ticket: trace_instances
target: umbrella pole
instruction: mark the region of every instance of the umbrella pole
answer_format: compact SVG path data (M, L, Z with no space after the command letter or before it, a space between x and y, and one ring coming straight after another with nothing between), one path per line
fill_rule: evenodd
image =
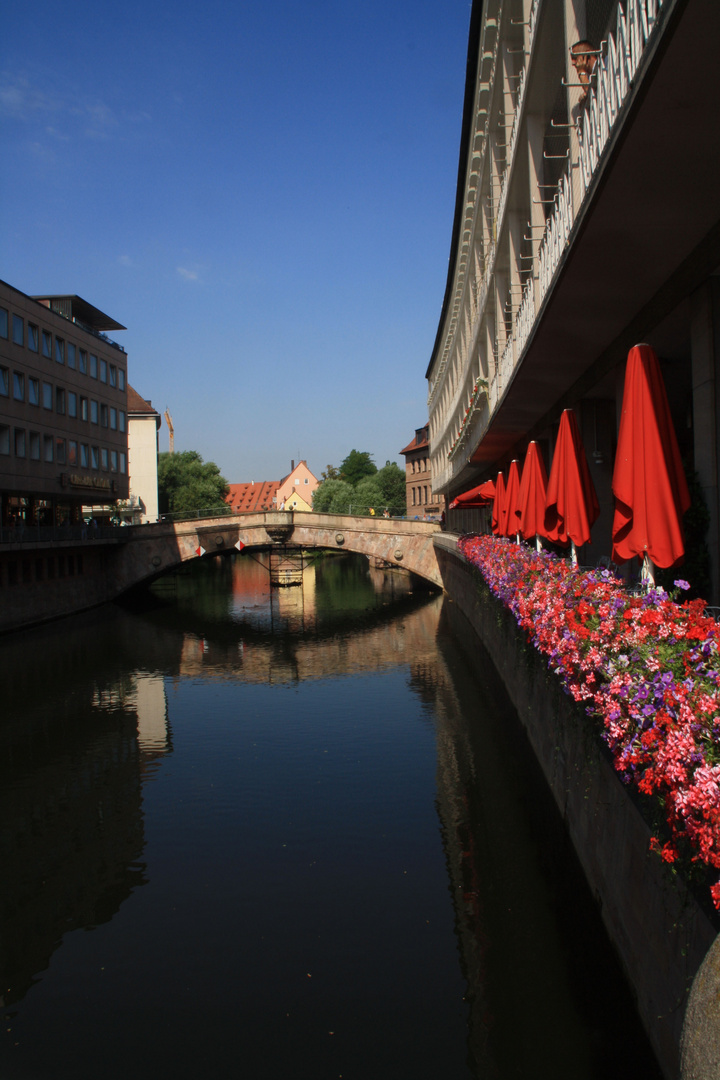
M577 554L575 542L571 538L571 560L573 565L577 565Z
M536 534L535 538L536 546L536 550L538 553L542 551L543 550L540 535Z
M649 557L647 551L644 551L641 573L641 582L644 588L648 590L655 587L655 568L653 563Z

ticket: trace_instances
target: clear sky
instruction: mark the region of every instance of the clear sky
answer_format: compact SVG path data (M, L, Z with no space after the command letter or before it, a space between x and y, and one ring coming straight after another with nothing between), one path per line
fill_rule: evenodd
M369 451L380 466L397 455L427 418L425 371L435 339L446 281L456 185L471 0L250 0L160 3L155 0L73 0L65 5L40 1L5 5L0 50L0 114L3 136L0 176L0 277L27 294L77 293L128 328L111 335L127 349L130 384L162 413L168 407L174 423L176 449L195 449L218 464L229 482L279 478L301 457L318 476L328 463L337 465L352 448ZM163 422L160 447L167 450L167 430Z

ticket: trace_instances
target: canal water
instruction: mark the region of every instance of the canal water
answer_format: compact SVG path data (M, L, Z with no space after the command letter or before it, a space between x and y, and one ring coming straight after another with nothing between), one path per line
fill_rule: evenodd
M0 640L3 706L0 718L0 1079L5 1080L238 1077L254 1080L425 1080L576 1080L659 1076L628 991L531 752L498 680L451 603L412 588L408 577L369 568L361 557L325 557L305 569L303 587L270 591L266 563L245 556L201 561L180 575L157 583L152 596L133 608L114 606Z

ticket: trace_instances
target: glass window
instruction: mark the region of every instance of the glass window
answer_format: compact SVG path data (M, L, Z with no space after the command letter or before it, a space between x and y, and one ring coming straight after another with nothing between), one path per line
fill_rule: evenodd
M109 385L112 387L116 387L117 383L117 369L115 365L109 364Z
M41 457L41 442L40 433L31 431L29 434L29 456L31 460L39 461Z
M28 402L32 405L39 406L40 396L40 386L39 379L32 377L28 377Z
M124 392L125 388L125 373L123 369L118 369L118 389Z
M98 424L99 414L98 406L98 402L94 400L90 400L90 419L92 424Z
M124 411L120 410L118 412L118 425L119 431L124 433L126 429L126 416Z
M66 464L66 448L65 439L61 437L56 437L55 444L55 459L58 464Z
M120 460L120 470L121 474L126 474L126 455L124 452L120 452L119 458Z
M88 400L86 397L80 396L80 418L84 421L88 421Z
M100 420L101 426L107 428L108 426L108 406L105 404L100 404Z
M13 343L20 345L24 345L24 321L22 317L15 314L13 314L12 324L13 322Z
M10 455L10 430L9 426L0 424L0 454L5 455Z
M97 470L100 466L99 461L99 448L96 446L91 446L91 462L92 468Z
M42 353L45 358L52 359L52 336L50 332L43 330L42 333Z
M4 367L0 367L0 395L5 397L9 396L9 370Z
M52 435L43 435L44 460L46 463L54 461L54 440Z
M71 343L67 343L67 364L68 368L75 369L76 365L76 349L75 345Z
M78 443L74 440L69 440L67 445L68 449L68 465L77 467L78 461Z
M7 309L0 308L0 337L7 339L8 337L8 333L9 317ZM9 453L9 445L8 449L7 453Z
M26 455L26 434L24 429L16 428L14 432L15 450L15 456L23 459Z
M93 354L90 354L90 376L93 378L97 378L98 370L98 363L97 356Z
M88 444L80 444L80 466L83 468L89 468L89 448Z
M61 387L56 387L55 398L55 402L56 412L60 415L64 415L66 409L65 400L65 390Z
M13 382L13 396L15 401L25 401L25 384L24 375L21 373L15 372Z
M52 410L53 404L53 389L52 384L43 381L43 406L45 409Z
M109 413L110 423L110 430L117 430L117 411L115 407L110 407Z
M57 363L64 364L65 362L65 343L63 339L55 338L55 359Z
M39 327L28 322L27 327L27 345L29 350L37 353L39 346Z
M106 383L107 381L107 362L101 358L100 361L100 366L99 373L101 382Z
M77 393L69 391L67 395L67 404L68 416L76 419L78 414L77 409Z
M110 453L110 464L111 472L117 472L118 468L118 456L117 451L113 450Z
M83 374L87 374L87 352L81 348L79 351L79 371Z
M102 469L107 471L109 466L108 452L107 448L101 448L101 465Z

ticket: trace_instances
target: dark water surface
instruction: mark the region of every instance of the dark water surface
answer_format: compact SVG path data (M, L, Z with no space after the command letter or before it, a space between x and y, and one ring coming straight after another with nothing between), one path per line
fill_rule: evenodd
M266 567L246 557L198 563L192 573L158 584L154 602L132 612L114 607L1 640L0 789L0 1079L241 1077L249 1080L425 1078L654 1079L658 1075L627 990L537 767L494 673L472 642L472 666L454 635L469 632L451 605L355 558L325 559L306 572L304 588L269 592Z

